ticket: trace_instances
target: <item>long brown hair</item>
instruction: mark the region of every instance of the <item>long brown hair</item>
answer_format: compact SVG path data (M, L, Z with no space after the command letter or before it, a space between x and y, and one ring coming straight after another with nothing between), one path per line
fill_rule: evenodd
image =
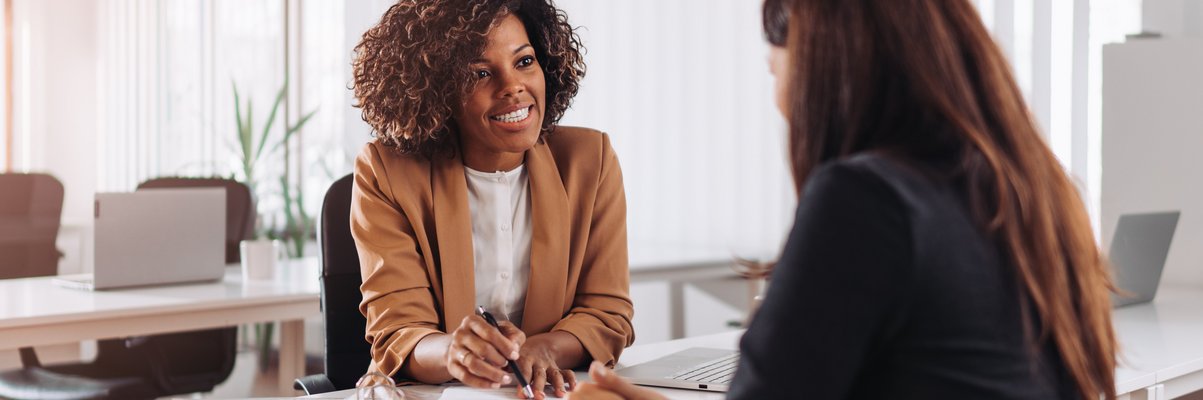
M1032 348L1051 341L1083 399L1114 398L1115 338L1111 321L1110 276L1093 237L1084 205L1075 187L1039 134L1001 51L994 43L968 0L767 0L764 9L766 38L775 45L787 47L791 66L787 79L790 160L796 188L801 191L809 173L821 163L865 151L885 151L934 169L961 189L982 230L999 245L1019 279L1021 294L1034 308L1041 332L1028 334Z

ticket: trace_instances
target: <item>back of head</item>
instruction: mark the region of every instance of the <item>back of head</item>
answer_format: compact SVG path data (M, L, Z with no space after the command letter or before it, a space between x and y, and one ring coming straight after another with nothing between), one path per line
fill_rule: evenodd
M1083 398L1114 397L1115 338L1110 320L1109 276L1093 238L1086 212L1077 191L1038 132L1005 60L968 0L766 0L764 12L766 36L774 45L787 47L791 66L787 78L790 160L798 191L817 164L865 151L887 152L920 165L960 188L985 235L997 243L1015 269L1024 297L1030 299L1042 330L1033 336L1032 346L1051 339Z

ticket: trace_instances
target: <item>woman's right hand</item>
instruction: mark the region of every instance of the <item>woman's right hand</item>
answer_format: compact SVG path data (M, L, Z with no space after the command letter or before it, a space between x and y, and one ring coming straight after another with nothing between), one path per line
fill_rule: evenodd
M498 388L502 385L512 383L511 375L505 369L508 360L518 360L520 347L525 341L525 333L506 320L499 323L500 330L492 326L479 316L470 314L462 320L460 325L451 334L451 342L448 347L446 357L447 370L454 378L469 386L480 388Z
M568 393L567 400L666 400L666 397L649 389L636 386L620 377L603 364L597 361L593 361L589 370L590 382L582 383L572 392Z

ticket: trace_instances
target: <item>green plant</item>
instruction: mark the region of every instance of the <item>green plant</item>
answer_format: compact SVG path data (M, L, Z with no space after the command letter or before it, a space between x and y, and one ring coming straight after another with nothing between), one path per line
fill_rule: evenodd
M265 124L261 130L256 129L254 123L253 102L247 98L245 119L243 113L243 103L236 84L232 82L237 130L237 144L242 181L248 186L252 193L259 194L257 167L263 162L281 149L288 151L286 144L307 123L317 110L309 111L292 125L285 123L283 136L276 142L269 144L270 135L280 108L286 98L288 85L286 80L284 84L278 91ZM284 230L279 236L286 241L291 240L293 246L288 253L292 257L299 257L303 254L304 244L311 230L311 219L307 214L303 206L302 191L293 189L289 183L286 172L278 176L284 208L285 224ZM261 323L254 326L260 370L265 370L270 360L274 323ZM255 238L278 236L273 230L257 222L253 234ZM282 170L287 171L286 164Z
M258 193L258 178L256 174L257 168L265 157L269 157L286 146L290 140L311 118L318 110L313 110L305 114L293 125L285 125L284 135L277 141L269 145L270 134L281 106L286 98L288 85L287 80L277 93L264 127L260 130L255 130L254 123L253 102L247 98L245 119L243 114L241 98L236 84L232 83L234 99L240 167L243 181L250 189L252 193ZM279 179L285 207L285 217L287 221L297 220L306 221L310 219L302 207L292 208L293 204L298 202L300 198L294 199L286 176L282 175ZM286 228L285 238L304 242L305 235L292 235L293 231L288 229L295 229L299 232L310 229L293 223L291 228ZM262 237L264 228L256 224L255 237ZM303 243L295 246L303 250ZM293 216L293 212L299 213L301 216ZM299 252L292 256L300 256Z

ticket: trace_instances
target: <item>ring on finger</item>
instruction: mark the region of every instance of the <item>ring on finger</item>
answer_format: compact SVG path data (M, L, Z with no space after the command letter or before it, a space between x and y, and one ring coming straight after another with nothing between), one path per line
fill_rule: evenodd
M466 364L466 359L468 355L468 352L466 351L462 352L461 352L458 358L459 358L459 362L462 364Z

